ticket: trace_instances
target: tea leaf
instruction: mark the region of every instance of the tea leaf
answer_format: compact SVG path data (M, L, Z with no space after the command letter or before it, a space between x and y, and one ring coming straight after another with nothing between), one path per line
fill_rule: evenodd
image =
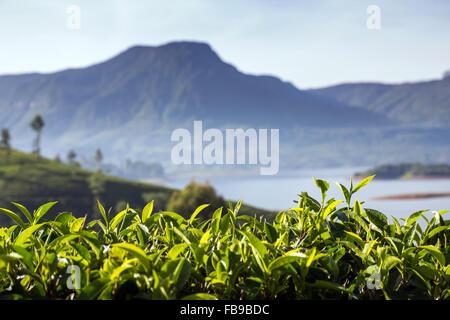
M365 209L365 211L370 222L371 222L377 227L381 230L383 230L386 225L387 227L388 221L388 220L386 216L382 213L376 210L372 209Z
M373 175L365 178L356 185L352 190L353 195L355 193L361 189L369 183L375 176L376 175Z
M34 216L33 224L35 224L47 213L50 208L54 206L57 202L57 201L53 202L47 203L38 208L35 213Z
M145 206L142 211L142 222L145 223L147 221L151 214L153 210L154 204L154 200L153 200Z

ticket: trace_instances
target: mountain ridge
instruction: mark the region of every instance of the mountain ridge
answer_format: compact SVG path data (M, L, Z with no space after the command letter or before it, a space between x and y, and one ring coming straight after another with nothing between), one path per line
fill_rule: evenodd
M193 120L203 120L205 127L224 128L280 128L280 139L283 145L289 145L295 163L295 154L303 151L295 149L296 145L305 145L309 133L296 134L309 127L313 132L333 130L333 134L321 134L316 142L324 151L326 144L340 144L350 138L354 140L363 132L370 128L377 128L377 132L398 125L398 119L388 117L378 110L369 110L337 101L336 97L319 92L299 89L291 83L270 75L252 75L241 72L231 64L224 61L209 44L201 42L179 41L156 46L135 45L103 61L84 68L71 68L52 73L0 76L0 125L10 128L13 146L22 150L28 150L34 134L28 124L37 113L42 115L46 123L42 136L43 150L49 154L64 153L73 148L82 155L92 154L98 146L112 159L130 158L134 160L143 160L169 162L171 149L170 133L179 127L192 128ZM320 155L312 153L311 158L327 157L334 162L337 154L324 152ZM407 133L396 131L399 140ZM344 151L339 157L354 157ZM377 138L372 138L366 154ZM358 149L365 142L359 138ZM422 143L429 137L439 135L431 133ZM443 150L441 157L447 157Z
M320 88L312 89L308 91L319 96L332 98L339 102L350 106L372 111L385 115L391 119L407 125L423 125L433 127L450 127L450 77L445 74L442 78L430 80L414 82L408 82L397 84L390 84L374 82L346 83Z
M319 98L273 76L263 75L248 75L240 72L232 65L224 62L207 43L175 42L159 46L133 46L107 60L85 68L67 69L55 73L0 76L0 110L4 111L0 121L1 125L12 128L14 137L21 136L34 114L41 113L48 122L44 132L53 136L76 135L86 131L88 138L100 130L92 130L100 120L104 131L131 123L157 123L172 129L197 119L203 119L215 126L237 125L258 126L291 126L296 125L311 126L324 125L333 126L356 125L361 123L381 125L385 123L385 118L356 108L349 110L337 110L328 98ZM267 115L278 111L277 117ZM150 125L155 130L159 129L154 125Z
M183 95L184 86L200 85L207 89L202 98L206 104L215 104L218 95L225 99L223 90L213 86L208 87L209 83L199 83L199 76L194 77L200 73L203 78L216 76L216 82L224 81L210 72L220 72L220 78L229 77L236 81L236 75L252 78L253 82L260 82L257 85L264 86L261 82L274 82L269 85L285 86L284 91L291 89L290 95L296 95L299 91L292 84L283 82L274 76L252 76L241 74L234 66L222 62L216 53L207 44L199 43L176 42L156 47L142 46L134 46L104 62L84 68L74 69L69 69L54 73L46 74L17 75L0 78L0 93L1 91L2 83L10 79L18 81L21 88L20 95L24 94L22 88L32 82L41 82L43 86L57 86L50 95L65 95L66 99L58 103L63 104L66 112L70 113L71 108L80 108L93 97L94 91L84 87L84 93L79 91L75 94L70 95L71 86L85 86L86 83L100 87L102 91L93 106L100 113L104 112L106 104L111 111L111 104L123 103L125 105L130 102L132 93L152 75L145 73L158 72L158 78L146 86L152 86L161 100L167 90L171 90L172 95ZM153 101L157 105L150 106L144 104L143 108L157 108L164 109L162 116L163 120L169 118L173 121L173 110L178 108L185 109L189 105L195 105L196 94L199 90L193 94L174 102L175 106L171 106L170 98L163 102ZM194 78L182 83L185 79L176 78L173 73L180 71L186 73L182 76ZM31 100L29 104L51 104L51 101L41 101L38 95L37 102ZM118 82L119 88L111 88L110 79ZM197 116L208 118L204 110L197 110L204 112ZM114 73L120 74L121 78L114 80ZM117 113L123 106L117 107L112 110ZM165 87L153 82L166 82ZM256 88L260 95L265 88ZM237 101L229 101L229 105L234 106ZM156 66L163 60L163 68ZM86 109L83 115L90 115ZM182 64L185 57L188 63ZM235 87L233 94L240 89ZM225 84L232 87L232 82ZM47 100L55 100L53 96ZM126 72L130 69L135 72ZM258 111L253 107L253 112ZM110 92L116 90L121 92ZM307 97L311 100L315 98Z

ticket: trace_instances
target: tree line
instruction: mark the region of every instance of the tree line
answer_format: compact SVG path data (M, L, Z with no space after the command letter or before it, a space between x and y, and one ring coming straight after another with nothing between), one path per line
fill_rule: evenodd
M30 123L30 126L36 135L33 141L32 148L32 154L39 156L41 155L41 136L45 123L41 115L37 114ZM0 147L7 150L7 157L9 158L10 153L11 149L11 136L10 132L8 128L2 128L1 133ZM79 166L78 162L76 161L77 155L75 151L71 149L66 155L68 164L73 165ZM103 159L103 155L101 150L97 148L94 158L97 164L97 168L101 168L101 163ZM62 162L58 154L57 156L56 154L55 161Z
M105 190L105 180L103 176L102 167L103 156L102 151L98 148L95 153L94 158L97 165L96 171L89 176L88 183L94 198L94 210L97 211L97 202L100 201L100 196ZM41 155L41 137L45 122L41 115L37 114L32 120L29 125L35 133L32 145L32 152L30 152L40 158ZM1 133L0 148L6 149L6 162L9 162L11 151L11 135L8 128L2 128ZM81 167L80 164L76 161L77 155L75 151L71 149L67 153L67 163L72 166ZM58 163L62 163L58 153L53 161Z

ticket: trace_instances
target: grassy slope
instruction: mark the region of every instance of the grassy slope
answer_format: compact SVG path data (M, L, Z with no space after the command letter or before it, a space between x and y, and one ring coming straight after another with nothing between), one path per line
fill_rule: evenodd
M94 198L89 188L88 179L92 172L43 158L39 158L33 155L12 150L8 159L5 149L0 148L0 207L7 208L13 208L10 202L18 202L33 210L44 203L52 201L58 201L57 206L52 210L53 214L62 210L72 212L77 216L91 215L94 204ZM168 188L161 186L131 181L105 175L106 183L105 191L100 198L105 207L114 209L119 202L128 202L132 207L141 208L150 200L155 200L156 209L164 210L168 200L175 189ZM241 212L248 214L268 215L272 212L243 205ZM0 214L0 224L9 223L8 217Z

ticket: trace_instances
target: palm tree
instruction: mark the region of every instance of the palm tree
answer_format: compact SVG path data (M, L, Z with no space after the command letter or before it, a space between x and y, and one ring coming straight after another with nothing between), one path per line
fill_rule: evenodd
M10 138L10 134L8 129L7 128L3 128L1 133L1 137L0 146L5 148L9 148L10 146L10 142L9 144Z
M101 171L101 163L103 159L103 155L100 149L98 148L96 151L94 158L95 162L96 160L97 165L97 169L100 169Z
M45 124L41 116L40 115L36 115L30 124L30 125L32 128L36 133L36 137L34 143L33 149L33 153L39 156L40 154L40 139L42 128L43 128Z
M75 160L77 156L77 155L74 150L69 150L68 154L67 155L68 163L71 165L75 165Z

